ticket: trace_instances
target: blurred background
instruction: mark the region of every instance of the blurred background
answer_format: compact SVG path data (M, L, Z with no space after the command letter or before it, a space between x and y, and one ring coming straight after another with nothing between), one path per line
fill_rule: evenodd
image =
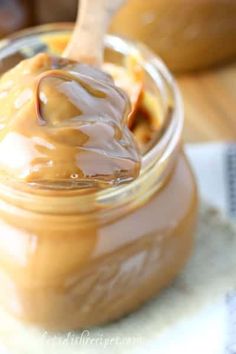
M110 31L145 43L163 59L175 76L183 95L185 111L185 125L184 132L185 150L189 157L197 178L201 198L220 209L224 214L236 221L236 0L127 0L125 5L116 16L111 26ZM28 27L53 22L70 22L75 20L77 8L77 0L0 0L0 37L4 38L14 32ZM232 304L230 309L233 323L232 339L233 347L228 346L228 353L235 353L236 293L234 290ZM213 310L206 315L208 327L206 334L214 333L216 343L221 339L221 335L215 336L215 326L212 332L213 324L215 320ZM216 311L216 317L221 311L222 303ZM220 250L217 254L217 259L221 260ZM186 333L180 331L178 327L177 333ZM193 293L191 288L188 297ZM216 249L212 245L212 253ZM194 336L189 338L197 338L194 331ZM203 323L199 320L199 327ZM209 259L210 264L215 264ZM174 345L178 342L173 340ZM223 257L227 257L223 252ZM185 287L184 282L181 286Z
M236 139L236 66L235 62L236 54L236 0L128 0L113 21L110 31L142 41L154 50L157 54L161 56L176 76L184 97L186 114L186 121L184 137L187 142L196 142L222 140L231 141ZM77 7L77 0L0 0L0 34L2 38L17 30L31 26L45 23L74 21Z

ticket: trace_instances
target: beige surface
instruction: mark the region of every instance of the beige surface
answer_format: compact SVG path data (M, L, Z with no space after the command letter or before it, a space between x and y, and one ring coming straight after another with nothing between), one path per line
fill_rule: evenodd
M185 140L193 142L202 141L227 140L236 140L236 63L210 71L195 73L179 77L178 81L184 97L186 117L184 136Z

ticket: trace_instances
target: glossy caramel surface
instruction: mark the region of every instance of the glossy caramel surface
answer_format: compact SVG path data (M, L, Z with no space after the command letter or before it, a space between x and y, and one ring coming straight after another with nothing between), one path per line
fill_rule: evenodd
M101 183L118 183L130 181L138 176L140 167L140 158L138 150L130 131L127 126L127 121L130 108L129 98L122 90L115 86L112 78L104 72L87 65L42 53L21 62L15 67L3 75L0 80L0 174L7 177L29 183L39 184L41 186L57 188L79 188Z

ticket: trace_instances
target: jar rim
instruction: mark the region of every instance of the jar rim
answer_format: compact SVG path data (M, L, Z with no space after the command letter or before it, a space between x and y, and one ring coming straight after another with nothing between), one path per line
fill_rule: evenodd
M78 208L86 212L90 209L95 207L107 207L116 204L123 204L124 200L122 196L126 196L135 191L138 192L143 184L146 176L155 166L156 170L158 166L169 158L176 149L181 138L183 127L183 108L181 96L177 85L173 77L168 69L161 59L143 44L123 37L108 34L105 39L105 46L124 55L135 54L139 59L139 63L149 75L151 75L155 82L165 87L165 91L167 96L168 106L165 114L168 115L167 123L159 139L142 158L142 169L139 177L133 181L122 185L105 189L88 194L72 195L63 196L59 193L60 198L55 197L56 203L50 206L49 211L53 212L55 207L60 209L73 211ZM44 34L48 34L71 31L73 27L73 23L57 23L55 24L43 25L34 27L20 31L0 41L0 59L4 56L4 52L10 47L13 52L15 47L22 41L27 40L29 45L31 36L38 36ZM32 189L22 190L18 190L9 184L1 184L1 188L0 197L9 200L15 204L30 210L38 210L36 204L46 206L52 195L48 194L39 195L32 192ZM14 189L14 201L11 195ZM34 203L37 197L38 203Z

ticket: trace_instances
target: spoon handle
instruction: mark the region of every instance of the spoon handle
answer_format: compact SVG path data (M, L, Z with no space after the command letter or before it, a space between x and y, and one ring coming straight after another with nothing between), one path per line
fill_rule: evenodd
M104 37L106 33L112 17L125 0L80 0L79 2L77 18L74 30L71 38L63 54L64 57L99 67L103 63L104 41Z

